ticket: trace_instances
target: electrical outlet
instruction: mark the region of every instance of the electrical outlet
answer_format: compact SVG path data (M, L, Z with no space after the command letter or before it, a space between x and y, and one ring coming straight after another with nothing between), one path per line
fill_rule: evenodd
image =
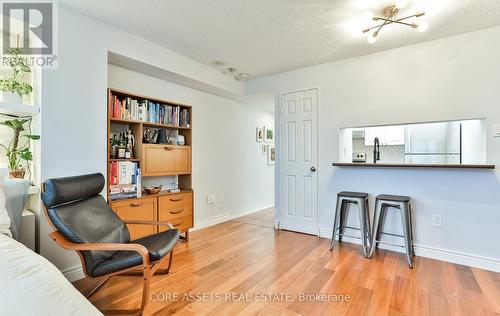
M442 227L442 215L438 214L433 214L432 217L432 226L437 227Z
M207 203L210 204L215 204L215 195L211 194L212 195L208 195L207 198Z

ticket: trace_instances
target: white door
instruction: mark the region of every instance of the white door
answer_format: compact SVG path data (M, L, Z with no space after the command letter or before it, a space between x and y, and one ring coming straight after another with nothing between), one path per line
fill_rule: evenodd
M282 191L281 228L288 230L317 235L318 231L318 220L317 159L317 149L318 143L317 139L318 93L317 89L282 94L281 115L281 145L282 179Z

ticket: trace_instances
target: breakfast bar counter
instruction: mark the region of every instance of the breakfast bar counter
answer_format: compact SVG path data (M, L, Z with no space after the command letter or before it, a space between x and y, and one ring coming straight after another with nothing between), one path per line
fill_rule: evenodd
M381 163L333 163L332 165L336 167L343 167L366 168L424 168L457 169L495 169L495 165L485 164L403 164Z

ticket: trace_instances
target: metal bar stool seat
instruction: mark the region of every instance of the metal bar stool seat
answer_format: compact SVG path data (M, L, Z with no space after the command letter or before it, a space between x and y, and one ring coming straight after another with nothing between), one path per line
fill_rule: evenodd
M332 251L335 245L337 235L341 243L343 236L360 239L362 244L364 257L368 258L369 254L371 238L370 220L368 202L368 194L363 192L356 192L342 191L337 194L337 200L331 246L329 251ZM347 217L350 204L356 204L359 212L360 226L359 228L346 225ZM361 237L348 235L344 234L345 227L347 228L361 231Z
M375 248L377 248L380 243L389 244L395 246L401 247L406 249L406 254L409 267L413 269L412 257L414 256L413 241L411 202L410 204L411 197L406 196L381 194L376 197L374 217L373 223L371 247L369 257L371 258L374 252ZM403 226L403 235L399 235L390 233L383 232L383 228L387 211L390 208L399 209ZM387 235L404 238L404 245L396 244L383 241L380 240L381 235Z

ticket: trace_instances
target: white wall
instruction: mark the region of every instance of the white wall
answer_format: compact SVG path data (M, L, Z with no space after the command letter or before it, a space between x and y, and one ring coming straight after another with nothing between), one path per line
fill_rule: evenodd
M109 87L193 105L193 188L195 192L195 218L196 226L204 226L207 222L222 216L227 218L273 206L274 194L274 166L268 166L266 155L261 153L261 149L255 138L255 127L265 125L274 126L274 113L263 110L259 107L240 103L156 78L113 65L109 65L108 79ZM171 179L162 177L147 178L150 184L161 184L170 188ZM216 205L208 205L205 200L209 194L216 194Z
M218 71L135 36L91 19L60 5L59 12L58 69L42 71L41 130L41 181L51 178L94 172L106 173L106 114L108 51L141 61L165 72L178 74L176 78L186 83L237 93L243 90L243 84L223 75ZM211 190L223 196L224 203L195 215L200 221L227 211L242 212L255 208L267 206L273 201L255 201L252 196L263 184L247 183L246 178L256 176L248 169L248 164L256 163L253 145L255 122L262 118L250 108L213 95L198 93L164 82L151 89L151 94L166 98L172 98L195 104L196 120L194 154L195 183L200 183L200 191L196 192L198 205L202 206L201 199ZM51 261L70 278L81 277L80 261L75 253L63 250L46 235L52 230L41 214L39 237L40 253ZM212 142L198 142L197 135L202 135L206 132L213 134ZM227 169L212 168L221 158L229 163ZM234 118L246 114L254 119L224 120L225 116L222 112L227 113L228 117ZM250 146L237 146L248 140ZM207 154L200 159L195 156L200 153ZM212 150L214 146L225 151ZM212 113L208 107L216 108ZM265 163L260 155L261 165ZM244 161L237 161L244 156ZM145 94L149 91L138 91Z
M320 88L319 125L319 199L321 236L331 237L336 192L343 190L356 190L369 192L373 196L380 193L404 194L412 196L415 216L415 235L418 254L481 266L500 271L500 245L498 241L498 224L500 220L500 187L498 171L460 170L359 169L333 168L330 164L339 158L339 127L363 126L486 117L489 125L500 122L500 26L471 33L355 58L306 68L256 79L247 83L246 93L274 93L278 102L280 92L316 87ZM488 128L488 162L500 165L500 138L493 138ZM443 228L431 227L432 214L443 214ZM396 223L389 224L397 231Z

